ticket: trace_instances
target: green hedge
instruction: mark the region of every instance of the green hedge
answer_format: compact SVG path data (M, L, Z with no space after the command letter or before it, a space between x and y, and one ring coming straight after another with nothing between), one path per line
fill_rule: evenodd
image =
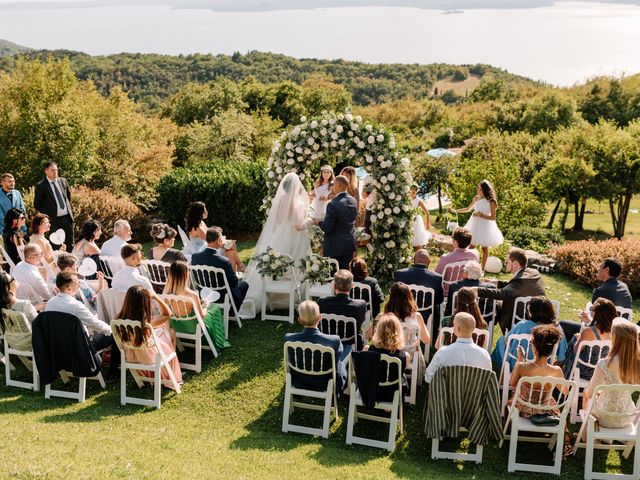
M507 236L513 246L521 248L534 250L540 253L547 253L554 244L560 244L564 242L564 237L559 231L543 228L524 226L520 226L510 229Z
M162 178L158 186L158 206L163 219L171 224L184 226L184 216L188 204L194 201L201 201L206 204L209 214L207 222L209 226L216 225L222 227L225 232L230 234L258 232L264 220L264 214L260 209L266 190L264 175L266 164L262 162L221 161L217 160L204 165L178 168Z

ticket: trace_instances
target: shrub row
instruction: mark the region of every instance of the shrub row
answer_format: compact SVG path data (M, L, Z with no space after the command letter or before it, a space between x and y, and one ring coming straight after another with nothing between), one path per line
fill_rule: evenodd
M510 229L507 236L512 245L523 249L529 249L541 253L546 253L552 248L554 244L559 244L564 242L564 237L559 231L544 228L525 226L520 226Z
M598 242L591 240L572 242L556 247L553 253L558 262L558 267L579 283L593 287L599 284L596 277L598 267L604 258L610 257L615 258L622 264L623 269L619 278L629 286L631 292L634 296L640 294L640 240L636 239L610 240Z
M106 189L93 189L83 186L71 187L71 200L74 217L74 230L77 237L84 223L89 219L95 219L101 223L103 231L102 241L111 236L114 222L119 219L125 219L129 221L132 228L134 240L144 241L148 239L148 233L144 215L140 209L128 198L118 197ZM28 217L32 218L36 211L33 206L34 189L32 188L24 192L24 202Z
M265 166L264 162L225 162L216 160L204 165L178 168L162 178L158 186L158 205L161 217L171 224L184 226L184 217L188 204L194 201L201 201L206 204L209 214L207 224L221 226L226 233L233 234L259 232L265 217L260 208L267 191L264 178Z

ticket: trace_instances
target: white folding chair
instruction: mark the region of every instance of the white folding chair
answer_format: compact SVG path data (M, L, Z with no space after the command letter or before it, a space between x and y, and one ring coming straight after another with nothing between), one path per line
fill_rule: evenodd
M574 455L578 448L585 448L585 464L584 479L622 479L635 480L640 478L640 453L637 448L640 441L640 385L614 384L612 385L601 385L596 388L588 409L581 409L582 425L574 446ZM593 457L595 449L616 450L623 450L622 457L626 460L634 449L633 474L610 474L593 471ZM605 413L609 418L630 419L630 426L618 428L608 428L600 425L596 426L597 420L592 411L597 404L599 413ZM633 402L633 396L637 396L634 413L620 412L618 401L610 401L628 398L628 402ZM581 438L586 434L586 442ZM613 444L614 440L621 444Z
M372 299L372 293L371 288L369 285L359 282L353 282L349 297L355 300L361 299L365 301L367 305L367 309L366 314L365 321L370 322L372 318L372 312L373 308Z
M433 288L413 284L409 284L408 287L410 289L418 307L418 312L422 315L423 319L426 319L425 324L426 328L429 333L429 337L433 342L433 320L435 313L435 292ZM424 356L426 361L428 362L431 345L429 344L425 344L424 349Z
M632 322L633 318L633 311L631 308L627 308L619 306L616 306L617 316L620 317L624 318L631 322Z
M101 372L92 377L78 377L79 383L77 392L73 391L59 390L53 389L50 384L45 386L45 398L49 399L52 397L59 397L73 399L78 401L78 403L83 403L86 399L86 384L87 380L94 380L98 381L103 389L106 389L106 384ZM65 384L69 382L69 379L75 377L72 373L62 370L58 373L60 377Z
M334 314L321 313L321 320L319 324L319 328L322 333L339 336L342 343L351 344L352 346L352 351L358 351L358 334L357 323L355 318Z
M166 283L168 276L168 271L170 267L170 264L165 262L154 260L143 260L139 268L142 274L148 278L156 291L161 291Z
M493 335L497 311L496 306L496 302L490 299L486 299L478 299L478 304L481 314L487 325L488 336L486 344L486 348L488 352L491 352ZM457 303L457 297L459 290L453 293L452 302L452 314L455 312Z
M124 261L118 258L100 255L99 260L98 270L102 272L106 280L110 283L116 273L124 268Z
M576 352L574 361L572 366L570 379L576 383L576 393L571 407L570 418L570 422L573 424L580 420L578 407L581 395L583 390L588 387L591 377L585 379L581 375L580 366L591 368L593 372L599 361L607 356L611 347L611 340L592 340L590 341L584 341L580 342L578 351ZM580 358L581 353L587 349L589 357L586 361Z
M187 346L195 349L195 363L192 364L180 361L181 368L195 371L199 373L202 369L202 350L206 349L211 351L216 358L218 353L201 316L198 311L194 302L190 297L184 296L164 294L160 296L170 308L172 313L171 320L175 322L195 322L195 332L191 334L176 331L176 337L179 341L182 347ZM205 336L206 345L202 345L202 337Z
M0 242L0 251L5 262L9 265L9 269L10 273L12 272L15 267L15 264L4 248L3 242Z
M444 315L444 310L446 306L446 301L450 285L462 279L463 271L464 266L469 262L466 261L459 262L455 262L447 264L444 268L442 274L442 283L444 298L445 299L441 305L441 319Z
M7 309L2 309L2 316L4 327L0 332L3 336L5 359L5 379L6 385L39 391L39 377L37 369L33 361L33 352L31 346L31 326L23 313ZM32 372L32 382L17 381L11 377L12 366L10 362L11 355L16 355L22 362L28 370Z
M453 327L441 327L439 333L438 339L436 342L441 349L444 346L449 345L453 343L454 331ZM484 349L487 349L487 346L489 338L489 331L483 329L475 328L472 334L472 339L474 343Z
M297 289L296 270L294 266L290 266L288 272L291 276L291 278L272 279L270 276L262 276L261 309L261 315L262 321L269 320L282 321L286 321L290 323L294 323L295 311L295 304ZM288 306L287 315L281 315L273 313L267 313L267 309L273 310L269 297L270 294L283 295L288 295ZM282 258L291 259L288 255L282 254Z
M417 397L417 390L422 384L423 376L418 374L420 358L419 348L412 355L410 366L404 371L407 378L409 387L409 394L404 396L404 401L412 405L415 405ZM413 345L419 342L420 337L419 332L419 326L414 324L403 323L402 324L405 340L405 345Z
M121 405L134 404L146 406L154 406L159 409L161 405L161 385L171 385L177 394L181 393L181 388L169 363L176 356L176 352L166 355L159 343L154 328L147 327L148 335L143 331L141 321L124 320L113 320L111 324L112 334L121 353ZM126 389L126 374L128 369L140 389L146 381L154 385L154 398L151 400L127 396ZM126 358L126 350L146 351L154 359L153 363L143 363L129 362ZM139 346L134 345L133 340L137 337L145 339ZM151 377L140 375L140 370L154 373ZM167 372L168 379L162 379L163 370ZM125 335L120 334L125 331Z
M353 362L350 362L350 397L348 417L346 444L357 444L380 448L393 452L395 445L396 430L399 422L401 434L403 430L403 403L401 399L402 393L402 374L404 367L400 359L384 354L380 354L380 369L381 374L378 380L378 388L386 388L395 390L391 401L376 401L374 408L389 413L389 415L359 412L357 408L363 406L362 398L357 388L356 375L353 369ZM375 440L364 437L354 436L354 425L359 419L364 419L389 424L388 441ZM366 355L370 352L363 352L359 355Z
M323 298L332 295L333 275L326 277L325 283L317 284L311 284L306 280L304 281L305 287L305 299L309 300L313 298ZM325 257L325 260L327 260L331 263L334 273L339 270L339 265L337 260L331 258Z
M522 297L516 297L514 304L514 308L510 326L507 331L510 331L517 322L523 321L528 319L527 310L527 305L534 296L524 296ZM560 317L560 302L556 300L550 300L554 307L556 318L559 319Z
M331 413L334 409L335 420L339 418L338 412L335 361L335 353L332 348L307 342L295 342L289 341L284 343L284 359L286 380L282 427L283 432L295 432L328 438ZM290 417L295 408L320 411L324 412L322 428L314 428L290 423ZM293 376L306 376L318 378L327 378L326 390L321 391L295 387L293 381ZM305 403L294 399L294 395L324 400L324 404Z
M189 268L193 286L199 291L206 287L216 291L221 294L220 300L223 311L224 326L225 338L228 338L228 330L229 320L237 321L238 327L242 328L241 316L233 300L230 287L224 269L211 266L197 265L199 266L190 265ZM255 311L252 300L245 299L243 305L249 303Z
M509 398L510 386L510 380L513 369L510 362L517 362L517 347L522 346L525 351L525 359L531 359L534 357L532 345L532 334L511 334L507 340L505 350L498 380L499 388L501 391L501 415L504 415Z
M504 427L504 439L509 439L508 472L523 471L560 475L566 425L569 412L575 389L575 382L553 377L521 377L518 382L512 404L509 408L509 412ZM550 451L555 446L554 462L552 466L517 462L517 447L519 441L547 443ZM520 415L520 410L524 407L543 413L547 412L552 413L556 410L560 412L558 425L534 425L531 420ZM521 436L520 432L530 432L539 436ZM528 392L523 392L522 385L529 384ZM550 437L544 437L539 434L550 434ZM511 426L510 434L506 434ZM499 443L501 447L504 440Z

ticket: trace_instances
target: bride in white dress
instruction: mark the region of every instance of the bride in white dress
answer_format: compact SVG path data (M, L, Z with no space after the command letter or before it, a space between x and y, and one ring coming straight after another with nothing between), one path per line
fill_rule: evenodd
M299 259L311 253L311 249L307 227L312 222L306 221L309 210L309 199L308 194L297 174L291 171L284 176L277 190L265 224L254 250L254 256L265 251L269 247L281 253L289 255L297 265ZM244 279L249 285L247 297L255 302L257 312L261 306L260 300L263 280L260 274L256 269L256 263L253 259L247 266Z
M464 213L475 210L471 217L465 226L472 234L472 243L482 248L482 257L481 264L484 269L488 256L489 247L502 245L504 239L502 234L497 225L496 220L496 211L498 207L495 191L489 181L483 180L477 187L477 193L468 207L457 210L449 209L458 213Z

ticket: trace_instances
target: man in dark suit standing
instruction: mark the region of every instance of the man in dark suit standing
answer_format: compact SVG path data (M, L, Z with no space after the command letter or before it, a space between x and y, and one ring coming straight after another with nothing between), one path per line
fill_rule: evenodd
M440 319L440 307L444 298L441 275L428 269L430 262L428 251L421 249L414 253L414 265L408 268L397 270L394 274L394 282L402 282L408 285L413 284L434 289L435 297L435 311L433 314L433 338L437 338L437 332L439 331ZM423 321L427 322L428 318L425 317Z
M74 245L73 216L71 205L71 195L69 186L66 179L58 176L58 167L56 163L49 161L44 164L44 168L45 178L36 184L34 198L34 207L41 213L48 215L51 223L51 230L55 231L61 228L65 231L65 243L67 251L71 251Z
M206 236L207 248L201 252L197 253L192 256L191 264L195 266L202 265L207 266L211 266L223 269L230 288L234 303L237 309L240 309L248 290L248 285L245 281L240 281L236 275L229 260L217 251L223 246L222 229L216 226L212 226L207 229Z
M503 333L510 327L516 298L528 296L546 296L544 285L541 277L538 271L532 268L527 268L527 259L523 249L514 248L507 254L506 261L506 272L513 273L513 277L507 282L501 281L497 281L497 288L486 288L480 287L477 289L478 297L483 298L489 298L502 301L501 309L498 312L499 323Z
M357 340L358 350L360 351L364 345L364 339L362 335L362 326L366 318L367 306L365 300L354 300L349 297L353 282L353 276L351 272L347 270L341 269L334 276L333 288L334 290L334 296L325 297L318 300L319 307L321 313L341 315L348 317L355 318L357 326ZM345 332L350 336L353 332Z
M617 278L622 270L622 266L615 258L605 258L598 269L597 275L597 279L603 283L593 291L592 304L598 298L605 298L609 300L617 306L625 308L632 308L632 298L628 286Z
M298 321L304 328L303 332L295 333L289 333L285 335L285 341L291 341L312 343L330 347L334 350L337 392L343 392L347 379L347 372L346 361L351 351L351 346L343 346L338 335L330 335L322 333L318 327L321 317L319 308L317 303L308 299L300 304L298 310L299 316ZM304 375L296 372L292 372L292 382L295 387L313 390L321 390L325 388L328 379L312 375ZM291 358L293 352L289 350L288 354Z
M355 199L346 193L349 183L348 179L340 174L334 181L332 192L335 196L327 206L325 219L321 221L315 220L324 233L323 251L325 256L333 258L338 261L340 269L347 269L356 249L355 224L357 213L357 203Z

